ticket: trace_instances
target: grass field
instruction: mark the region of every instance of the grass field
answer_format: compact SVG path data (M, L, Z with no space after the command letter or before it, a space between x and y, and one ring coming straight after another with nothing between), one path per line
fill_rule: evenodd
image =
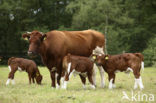
M48 69L45 67L39 67L40 71L43 76L43 79L42 84L44 85L37 85L35 84L29 85L28 81L28 77L26 72L21 72L17 71L15 75L15 85L11 85L7 86L5 85L9 71L7 67L8 66L0 66L0 103L135 103L133 102L149 103L149 98L152 93L155 97L156 95L156 68L145 68L144 72L142 72L142 76L143 82L145 88L143 91L137 90L133 90L134 82L134 77L132 73L128 75L124 73L117 73L116 78L116 88L112 90L108 90L108 77L106 73L105 76L105 80L106 84L105 88L100 88L100 81L99 72L97 72L97 88L94 90L91 89L88 82L87 80L87 89L84 90L82 87L82 84L79 78L79 76L73 77L71 79L69 83L68 84L68 88L67 90L63 90L59 89L60 90L53 89L50 87L51 85L50 75ZM131 99L132 92L136 95L137 101L130 100L126 99L122 99L123 93L123 91L127 93L127 94ZM143 95L144 94L148 95L148 100L147 102L145 97L144 100L139 101L139 97ZM155 99L152 103L156 103Z

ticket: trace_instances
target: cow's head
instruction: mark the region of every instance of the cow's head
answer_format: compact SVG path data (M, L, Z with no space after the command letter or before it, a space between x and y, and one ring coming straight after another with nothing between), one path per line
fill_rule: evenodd
M36 80L37 84L41 84L42 79L42 75L38 74L36 74Z
M35 55L38 54L40 50L40 47L42 43L46 36L46 34L44 34L38 31L34 31L32 32L28 32L22 35L22 36L24 39L28 39L29 41L29 46L28 55L31 57L37 56Z
M109 58L109 56L107 55L103 55L99 56L96 56L96 57L95 61L97 65L102 65L106 63Z

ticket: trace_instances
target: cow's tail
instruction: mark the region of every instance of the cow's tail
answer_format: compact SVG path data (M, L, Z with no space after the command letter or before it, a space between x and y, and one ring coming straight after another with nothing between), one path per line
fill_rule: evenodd
M141 68L144 72L144 56L140 53L134 53L135 55L141 59Z

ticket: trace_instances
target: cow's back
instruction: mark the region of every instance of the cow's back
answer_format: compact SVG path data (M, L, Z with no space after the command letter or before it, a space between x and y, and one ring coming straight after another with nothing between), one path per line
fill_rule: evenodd
M67 55L65 54L70 53L75 55L86 56L90 56L92 52L93 48L94 50L96 46L102 47L103 45L104 47L104 35L102 33L92 30L86 30L82 31L52 31L47 33L47 38L46 43L53 54L55 53L59 55L60 52L60 55Z

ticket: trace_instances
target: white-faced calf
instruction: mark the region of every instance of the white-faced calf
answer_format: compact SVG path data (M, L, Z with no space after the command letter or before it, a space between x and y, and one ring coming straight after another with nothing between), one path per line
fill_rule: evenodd
M128 72L133 72L134 76L135 76L135 80L134 89L136 89L139 85L140 89L143 89L144 88L140 74L141 66L143 69L143 55L139 53L123 53L125 54L115 55L107 55L97 56L95 60L97 64L98 65L99 65L103 66L104 70L108 73L109 79L109 88L111 89L115 87L115 73L120 71L121 72L130 73Z
M8 79L6 83L7 86L10 82L11 80L13 85L14 83L15 85L14 79L14 75L17 70L21 71L25 71L28 73L29 81L30 85L31 83L31 78L34 84L35 82L34 78L35 79L36 79L37 84L41 84L42 79L42 75L40 73L38 68L37 67L37 66L34 61L26 59L20 58L11 57L10 59L9 57L8 64L8 65L10 72L8 76Z
M83 84L83 88L85 88L86 78L87 76L88 78L88 79L91 85L91 88L95 89L95 84L93 80L94 80L95 76L95 72L93 68L94 63L88 58L87 57L77 56L71 55L69 54L63 58L63 68L65 75L63 87L65 90L67 87L67 83L69 80L72 74L75 74L73 75L77 74L79 75Z

